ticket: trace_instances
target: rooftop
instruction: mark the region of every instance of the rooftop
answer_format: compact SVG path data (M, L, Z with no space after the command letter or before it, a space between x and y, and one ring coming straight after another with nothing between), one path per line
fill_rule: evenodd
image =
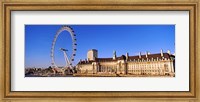
M176 58L175 57L175 56L171 54L167 53L163 53L163 56L161 56L161 53L156 53L158 54L149 54L146 56L147 55L143 55L139 56L141 55L133 56L128 56L128 60L125 55L121 55L120 57L116 57L116 59L110 58L97 58L94 60L88 60L90 61L86 60L81 61L77 64L91 64L93 62L108 62L120 60L134 61L141 60L145 60L149 59L147 60L158 59L159 60L167 58L166 59Z

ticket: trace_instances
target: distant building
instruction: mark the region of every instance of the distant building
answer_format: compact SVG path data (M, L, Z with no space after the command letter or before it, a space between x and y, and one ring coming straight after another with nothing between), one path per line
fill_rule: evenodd
M87 59L91 61L92 60L96 60L94 59L98 58L98 51L95 49L91 49L93 50L89 50L87 54Z
M88 57L87 60L80 60L80 61L77 65L78 73L88 75L86 74L101 75L105 74L122 75L154 75L163 76L165 75L170 76L174 76L175 74L175 56L169 53L171 52L169 50L168 53L163 53L162 49L161 52L156 54L151 54L147 52L146 53L145 55L141 55L141 53L140 52L138 56L129 56L129 54L127 52L126 54L119 57L117 57L116 52L115 50L113 53L113 58L98 58L98 51L94 49L90 50L89 49L87 56Z

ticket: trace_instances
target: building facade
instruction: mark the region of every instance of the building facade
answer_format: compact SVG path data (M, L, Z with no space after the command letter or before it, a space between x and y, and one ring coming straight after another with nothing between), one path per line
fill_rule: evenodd
M113 58L98 58L97 54L98 56L97 50L93 50L95 49L88 51L89 55L87 59L85 60L80 60L80 62L76 65L79 74L83 74L87 75L91 74L100 75L109 75L107 74L114 75L136 75L140 76L144 75L159 76L175 76L175 56L173 55L168 51L168 53L163 53L162 49L161 52L156 54L151 54L147 52L145 55L141 55L141 53L140 52L138 56L129 56L128 53L119 57L117 57L115 50L113 53Z

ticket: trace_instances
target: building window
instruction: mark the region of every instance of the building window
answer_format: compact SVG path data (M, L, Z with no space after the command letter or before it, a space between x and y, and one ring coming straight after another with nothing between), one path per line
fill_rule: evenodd
M168 65L166 64L164 64L165 71L168 72L169 72Z

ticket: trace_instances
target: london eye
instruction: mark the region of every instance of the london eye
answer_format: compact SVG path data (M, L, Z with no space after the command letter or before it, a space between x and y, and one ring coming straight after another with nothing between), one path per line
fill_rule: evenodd
M51 58L51 67L54 68L58 68L58 67L55 62L55 52L54 54L55 50L55 47L58 36L64 31L70 32L69 33L71 38L69 39L72 39L72 44L71 42L72 49L69 49L60 48L61 51L63 51L65 59L66 64L65 68L71 68L71 69L73 68L73 64L74 58L76 55L76 49L77 51L76 47L77 45L76 40L76 36L73 29L72 28L72 27L65 25L61 27L56 33L53 40L51 48L51 56L50 54ZM67 52L68 50L72 50L71 53L72 54L67 54Z

